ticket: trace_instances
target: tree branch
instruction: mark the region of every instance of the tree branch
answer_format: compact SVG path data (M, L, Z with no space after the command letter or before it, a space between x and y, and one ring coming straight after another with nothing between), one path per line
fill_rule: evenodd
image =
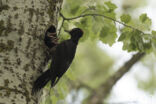
M66 18L61 12L60 15L63 19L65 22L65 20L70 21L76 19L83 18L81 17L93 16L97 16L105 18L113 21L117 23L121 24L126 27L130 28L134 30L136 30L142 33L142 34L146 34L144 32L138 29L124 23L113 18L106 16L107 15L98 14L94 13L96 14L90 13L92 14L83 14L79 16L68 18Z
M140 60L145 54L146 53L138 53L134 55L133 56L129 61L127 61L120 69L119 67L118 71L105 82L102 84L95 90L97 92L92 93L88 98L89 104L101 104L103 103L103 99L105 99L109 94L112 88L120 78L124 76L131 68L134 64Z

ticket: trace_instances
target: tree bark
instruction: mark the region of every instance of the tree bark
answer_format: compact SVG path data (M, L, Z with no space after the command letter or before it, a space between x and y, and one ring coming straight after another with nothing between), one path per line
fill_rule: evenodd
M38 104L40 96L36 96L31 94L32 89L32 85L33 83L43 70L45 66L47 61L46 61L48 56L46 54L47 48L44 43L43 39L45 31L51 23L52 24L56 26L57 26L59 13L63 0L1 0L0 3L0 104Z

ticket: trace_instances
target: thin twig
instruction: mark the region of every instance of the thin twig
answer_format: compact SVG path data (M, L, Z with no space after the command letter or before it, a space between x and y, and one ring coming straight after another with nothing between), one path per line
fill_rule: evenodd
M100 14L96 14L90 13L92 14L83 14L79 16L68 18L66 18L65 15L64 17L62 13L61 16L62 18L63 16L63 19L68 21L81 18L83 17L92 16L98 16L103 17L107 19L111 20L117 23L121 24L126 27L128 27L134 30L136 30L142 33L142 34L146 34L144 32L138 29L126 24L122 22L107 16Z

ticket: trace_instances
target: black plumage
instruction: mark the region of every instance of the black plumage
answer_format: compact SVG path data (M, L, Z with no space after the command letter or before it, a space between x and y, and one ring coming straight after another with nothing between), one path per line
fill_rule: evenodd
M66 40L62 42L56 46L56 49L53 54L53 58L49 69L42 74L42 75L38 77L36 81L34 83L33 89L33 93L37 92L38 91L44 87L47 83L47 82L51 81L51 87L55 86L56 84L62 76L67 70L71 64L73 59L75 55L76 50L78 42L80 38L83 34L83 31L82 30L78 28L76 28L72 29L69 33L71 36L72 37L68 40Z

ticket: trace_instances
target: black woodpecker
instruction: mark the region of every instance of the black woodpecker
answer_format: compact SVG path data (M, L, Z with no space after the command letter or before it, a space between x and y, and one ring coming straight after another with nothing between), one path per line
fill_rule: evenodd
M51 87L54 87L57 83L59 80L67 70L71 64L73 59L74 59L75 54L79 39L82 37L83 33L83 31L79 28L75 28L70 31L68 31L71 36L72 37L68 40L66 40L62 42L61 43L56 45L56 49L53 54L54 54L53 57L50 67L50 68L37 78L37 79L34 83L33 87L32 92L35 93L42 89L50 80L51 82ZM45 40L47 40L46 38Z

